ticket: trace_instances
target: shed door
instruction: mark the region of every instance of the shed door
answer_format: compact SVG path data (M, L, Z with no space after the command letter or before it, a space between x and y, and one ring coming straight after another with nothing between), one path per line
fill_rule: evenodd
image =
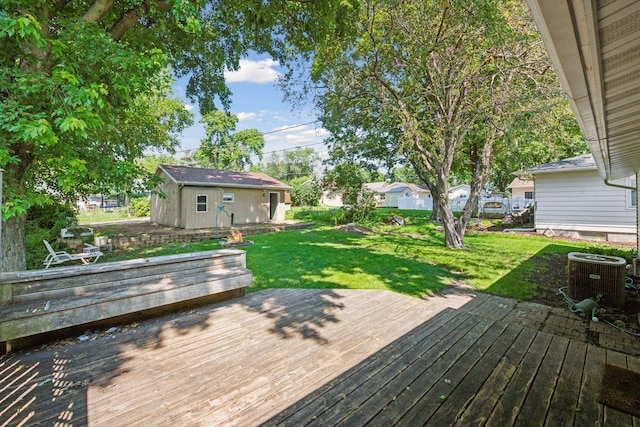
M277 210L279 203L279 193L270 193L270 204L269 219L272 220L276 218Z

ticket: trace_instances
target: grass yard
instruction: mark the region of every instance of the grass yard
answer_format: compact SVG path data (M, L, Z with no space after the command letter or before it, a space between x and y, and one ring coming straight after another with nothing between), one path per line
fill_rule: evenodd
M551 256L566 258L567 253L573 251L606 253L632 258L632 251L576 242L567 242L543 237L483 232L466 234L466 250L450 250L443 246L443 233L437 229L435 224L428 222L428 214L423 211L408 212L402 211L401 215L411 217L410 223L402 227L376 224L370 228L358 227L353 230L324 225L309 229L286 231L247 237L256 243L242 248L247 251L247 264L254 274L254 282L249 291L256 291L268 288L323 288L386 289L416 297L431 294L454 282L464 282L479 290L499 295L523 299L535 296L538 288L544 285L545 277L567 273L563 271L544 271L549 268L560 269L567 265L549 267L536 261ZM153 256L218 248L215 241L167 245L162 247L133 250L106 255L108 260Z
M78 215L78 224L86 224L94 222L106 222L119 220L132 219L136 217L129 216L126 208L118 208L109 210L97 209L93 210L81 211Z

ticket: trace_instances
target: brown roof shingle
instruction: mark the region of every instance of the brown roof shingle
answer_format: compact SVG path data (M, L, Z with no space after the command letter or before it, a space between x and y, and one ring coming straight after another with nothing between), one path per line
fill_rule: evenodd
M157 169L163 171L174 181L179 184L188 185L221 186L247 188L261 188L289 190L290 186L263 173L253 172L243 172L219 170L184 166L164 165L159 165Z

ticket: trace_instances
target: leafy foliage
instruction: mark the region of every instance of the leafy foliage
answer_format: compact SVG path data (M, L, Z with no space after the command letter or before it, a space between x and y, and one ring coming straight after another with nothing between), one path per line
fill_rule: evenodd
M264 143L264 136L256 129L248 129L234 133L238 119L235 115L230 114L219 111L213 111L203 116L201 120L206 126L206 137L202 139L200 148L196 150L194 156L200 166L217 169L242 171L246 166L251 166L251 155L256 154L261 160Z
M367 224L371 222L376 218L377 210L374 192L362 187L358 192L353 200L353 203L341 210L339 222L344 223L348 223Z
M265 164L260 163L252 167L251 170L263 172L272 177L291 184L295 179L305 178L306 179L314 179L315 175L315 166L320 160L320 156L311 148L303 148L297 147L296 149L287 151L281 156L276 153L273 154Z
M151 174L155 173L158 166L162 164L171 165L177 165L178 161L172 156L167 154L147 154L142 158L136 160L136 164L144 169L147 173Z
M293 206L318 206L323 192L322 187L307 177L301 177L289 181L292 188L290 192Z
M550 68L536 30L529 16L525 5L508 0L496 1L457 0L408 2L399 0L364 0L356 26L357 39L341 39L319 51L311 70L313 80L306 90L316 90L316 103L322 111L322 123L331 132L330 143L334 162L343 161L386 165L389 169L399 163L412 165L417 175L430 189L444 226L446 247L464 247L464 232L480 193L490 177L492 151L495 145L508 134L515 135L528 124L522 118L535 116L527 113L544 111L549 99L557 95L559 85ZM447 197L449 186L456 176L470 180L471 193L463 214L456 218L451 211Z
M328 190L330 195L341 195L343 203L348 205L357 203L359 197L363 186L368 180L369 176L363 168L354 163L346 162L337 165L331 170L327 172L324 178L324 187Z
M125 192L133 193L156 184L154 176L134 161L150 150L172 152L177 143L176 136L192 120L181 101L170 96L171 76L191 76L185 92L204 114L229 106L229 89L225 86L224 71L238 69L239 59L251 51L270 54L282 64L299 54L309 55L313 48L326 44L332 34L343 34L349 31L352 13L357 10L357 0L332 0L317 2L248 0L240 2L221 0L125 1L81 0L76 1L28 0L4 0L0 13L0 163L5 172L3 218L7 223L3 230L4 249L0 271L24 269L24 218L30 206L42 204L49 198L72 200L79 194Z
M140 197L138 198L134 198L130 199L129 204L130 209L132 209L136 217L146 217L150 216L150 197Z

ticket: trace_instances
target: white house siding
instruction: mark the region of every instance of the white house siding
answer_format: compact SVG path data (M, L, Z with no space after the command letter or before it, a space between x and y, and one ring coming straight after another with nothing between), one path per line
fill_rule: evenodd
M403 193L399 193L395 192L397 193L385 193L384 197L384 201L381 207L398 208L399 206L399 198L402 194Z
M320 205L324 207L339 207L343 206L343 202L341 197L340 195L330 196L329 197L329 192L325 190L322 194L320 202Z
M400 197L398 199L398 209L417 210L433 210L433 199L429 196L420 196L416 194L412 194L412 195Z
M536 199L535 226L539 233L552 232L559 235L581 238L617 241L634 241L636 230L635 208L630 205L630 191L605 185L595 169L585 171L569 171L535 174L535 195Z

